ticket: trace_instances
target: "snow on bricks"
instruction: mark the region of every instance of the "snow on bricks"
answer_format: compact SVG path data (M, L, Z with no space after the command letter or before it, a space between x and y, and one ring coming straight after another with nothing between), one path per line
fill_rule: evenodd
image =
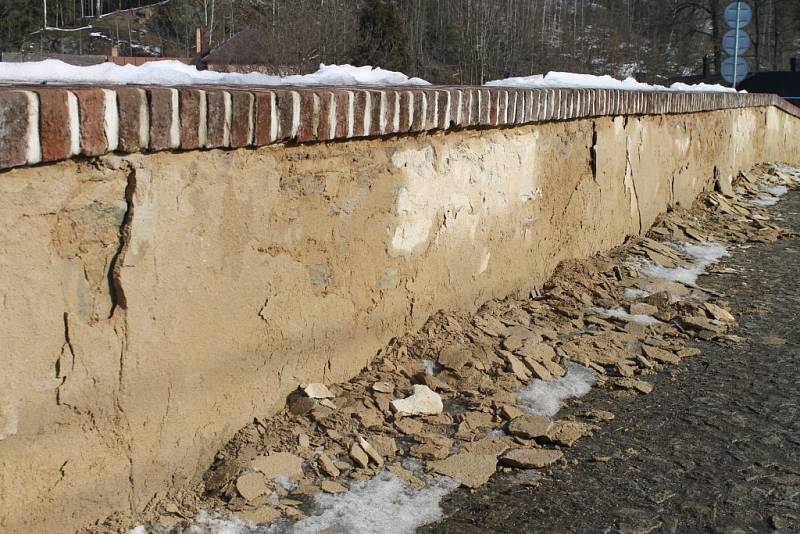
M613 89L533 89L509 87L470 87L392 86L368 88L350 87L275 87L230 88L214 87L44 87L27 90L11 86L0 88L0 169L79 157L99 156L111 152L127 153L263 146L275 143L304 143L363 137L374 137L460 128L486 128L601 116L688 113L734 108L774 106L794 116L800 116L800 110L777 96L761 94L648 92Z

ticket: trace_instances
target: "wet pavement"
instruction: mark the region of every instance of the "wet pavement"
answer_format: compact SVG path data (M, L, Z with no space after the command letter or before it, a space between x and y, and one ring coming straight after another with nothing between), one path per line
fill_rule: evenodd
M743 343L727 345L699 344L704 354L648 379L656 387L650 396L613 398L607 390L597 389L579 401L574 401L558 415L578 414L590 408L612 411L617 417L567 451L567 458L578 462L542 472L539 478L517 474L499 475L479 491L457 490L443 501L444 520L417 530L424 533L557 532L800 532L800 324L800 238L792 238L736 250L718 266L730 272L703 276L698 285L722 293L730 302L740 326L734 333L744 338ZM800 232L800 192L791 192L771 211L779 223Z

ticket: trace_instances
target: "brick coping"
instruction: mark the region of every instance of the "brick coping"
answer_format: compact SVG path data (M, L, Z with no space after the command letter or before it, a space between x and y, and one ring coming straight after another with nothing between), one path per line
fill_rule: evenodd
M773 106L800 118L800 108L775 95L704 92L649 92L603 89L524 89L495 87L439 86L357 87L248 87L202 86L176 87L130 86L71 86L0 86L0 169L117 152L123 153L255 147L279 143L303 143L374 137L452 129L504 127L542 122L606 116L692 113L737 108Z

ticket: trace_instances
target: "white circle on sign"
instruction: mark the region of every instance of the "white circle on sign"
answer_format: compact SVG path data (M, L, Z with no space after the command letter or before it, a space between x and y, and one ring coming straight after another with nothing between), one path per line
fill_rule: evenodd
M751 41L749 35L741 29L731 29L723 36L722 43L722 48L725 53L731 56L736 55L734 54L740 55L746 52L751 47ZM737 47L737 33L738 35L738 50Z
M752 18L752 9L746 2L740 1L729 4L724 11L724 18L728 27L736 29L737 28L742 28L748 25Z
M745 59L739 57L737 62L734 62L734 58L730 57L721 62L720 74L727 82L733 84L734 82L734 71L735 69L736 79L735 84L738 84L746 78L750 67Z

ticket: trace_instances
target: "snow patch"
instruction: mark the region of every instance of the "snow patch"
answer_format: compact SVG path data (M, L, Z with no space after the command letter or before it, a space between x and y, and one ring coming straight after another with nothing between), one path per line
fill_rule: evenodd
M315 507L314 514L292 525L276 525L267 531L274 534L282 533L308 534L328 531L343 532L354 534L368 534L378 532L401 534L413 534L418 527L439 520L442 516L440 502L443 497L458 487L459 483L447 477L437 477L429 479L425 488L416 491L400 478L386 471L383 471L371 480L352 484L349 491L340 495L320 494L315 495Z
M115 84L186 85L202 84L221 85L265 85L269 86L302 85L366 85L373 86L396 85L430 85L427 81L417 78L411 78L402 73L368 66L357 67L350 65L321 65L316 72L304 75L277 76L258 73L228 73L209 71L199 71L193 66L175 60L152 61L139 66L109 63L87 66L70 65L59 60L48 59L43 61L14 63L0 62L0 83L51 84Z
M784 196L788 191L788 187L784 185L761 185L761 190L766 192L773 196L778 197Z
M662 322L649 315L635 314L629 314L622 307L614 309L596 308L593 310L608 317L618 318L647 326L658 324Z
M643 298L649 296L650 294L649 292L638 288L626 288L624 292L624 298L627 300L634 300L639 298Z
M695 243L685 243L669 244L674 248L693 259L695 264L685 267L668 268L649 261L639 268L640 275L652 278L676 282L692 287L696 286L697 278L704 273L707 267L717 262L723 257L730 255L726 248L719 243L705 242Z
M574 398L586 395L597 380L596 372L573 362L567 362L565 367L567 372L564 377L557 378L549 382L535 379L526 387L517 393L518 404L523 411L530 414L552 417L560 410L562 401L568 398Z
M607 75L599 76L584 74L561 72L549 72L544 75L540 74L524 77L515 77L487 82L485 86L524 88L583 88L629 90L656 92L670 91L683 92L737 92L733 89L719 85L709 85L701 83L696 85L689 85L681 83L675 83L669 87L658 85L653 85L639 82L632 77L627 77L623 81Z

